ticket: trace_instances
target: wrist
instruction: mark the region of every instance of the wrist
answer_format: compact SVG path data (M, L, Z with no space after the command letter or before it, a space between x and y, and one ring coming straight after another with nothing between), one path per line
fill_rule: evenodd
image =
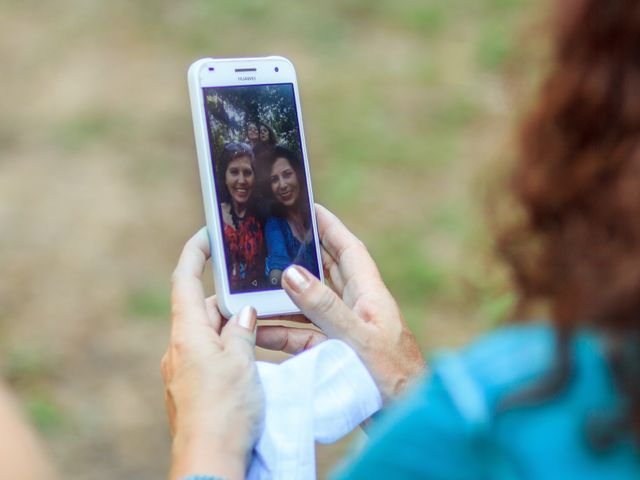
M232 443L226 442L221 438L206 434L193 432L178 432L173 440L172 449L172 463L170 479L179 479L191 475L209 475L223 478L227 480L244 479L247 465L247 454L242 449L234 448Z
M413 386L418 381L428 373L428 368L423 358L419 356L411 360L404 359L405 363L395 365L393 371L381 372L380 381L378 385L382 395L384 404L393 399L397 398Z

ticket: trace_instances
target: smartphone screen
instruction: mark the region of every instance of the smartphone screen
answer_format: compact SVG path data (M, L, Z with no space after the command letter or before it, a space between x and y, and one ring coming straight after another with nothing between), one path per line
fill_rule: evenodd
M317 254L311 217L311 206L293 83L242 86L208 87L203 89L204 105L210 144L214 182L217 194L229 288L231 294L280 289L281 272L292 264L301 265L319 278Z

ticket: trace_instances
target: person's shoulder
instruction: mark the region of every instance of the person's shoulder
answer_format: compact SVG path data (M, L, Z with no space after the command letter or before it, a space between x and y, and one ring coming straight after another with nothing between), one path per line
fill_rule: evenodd
M286 220L281 217L277 216L271 216L266 219L264 227L264 234L268 241L277 244L285 244L287 235L286 227L287 229Z
M232 226L233 222L231 210L231 204L226 202L222 202L220 206L221 210L223 223L226 225Z
M539 321L509 325L499 328L485 335L460 352L462 358L467 368L484 383L495 385L509 385L520 380L537 376L547 371L555 360L557 348L557 335L553 326L546 322Z
M266 218L265 223L265 229L282 229L283 222L287 223L286 222L282 217L271 215Z
M437 355L433 363L434 374L443 384L456 407L469 423L481 425L490 421L496 400L508 392L548 373L552 367L556 357L556 334L551 326L543 322L533 322L502 327L482 337L461 351L453 352L445 352Z

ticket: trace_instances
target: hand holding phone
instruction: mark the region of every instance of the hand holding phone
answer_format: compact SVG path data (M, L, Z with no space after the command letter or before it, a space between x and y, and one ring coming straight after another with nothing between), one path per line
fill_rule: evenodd
M329 338L342 340L353 348L367 367L386 402L402 393L413 380L425 372L425 364L415 337L409 329L395 300L385 285L374 261L363 244L338 218L320 205L316 209L320 237L322 242L324 264L328 273L330 287L319 281L310 273L297 267L289 268L284 276L283 285L303 314L323 331L280 325L267 325L258 327L256 343L261 347L296 354Z
M189 69L189 88L204 205L211 248L215 287L220 309L225 316L230 317L246 305L252 305L261 317L298 313L298 309L281 286L282 272L292 264L301 265L322 281L322 272L317 231L295 70L290 61L281 57L235 59L204 59L196 61Z
M208 236L203 228L186 243L172 278L172 325L168 348L162 360L161 369L165 385L165 400L171 433L173 437L171 479L185 478L188 474L209 473L231 478L244 478L250 453L259 434L264 415L264 396L255 364L254 333L256 322L255 313L249 306L227 322L223 321L215 305L215 298L205 299L201 278L209 253Z

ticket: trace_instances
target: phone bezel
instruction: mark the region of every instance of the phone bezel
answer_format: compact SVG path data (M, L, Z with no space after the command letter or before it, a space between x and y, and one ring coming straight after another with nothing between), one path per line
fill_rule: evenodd
M221 224L218 205L204 104L203 88L211 87L244 86L285 83L293 85L306 181L310 206L314 241L318 258L318 271L323 282L323 273L312 189L296 74L292 63L284 57L273 56L257 58L200 59L191 65L188 72L188 81L203 200L212 256L212 266L215 288L221 313L229 318L246 305L252 305L260 318L289 315L300 312L283 289L232 294L229 287ZM235 69L255 69L255 71L236 73Z

